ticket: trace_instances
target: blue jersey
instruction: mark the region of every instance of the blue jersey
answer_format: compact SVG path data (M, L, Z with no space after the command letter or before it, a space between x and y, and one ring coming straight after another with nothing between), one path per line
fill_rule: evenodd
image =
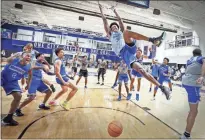
M60 71L61 76L66 76L67 74L66 75L65 62L64 61L58 58L54 61L56 62L57 60L61 60L61 64Z
M37 79L35 78L39 79L42 79L42 70L40 69L33 69L32 72L33 78ZM35 66L42 67L43 67L43 64L42 64L38 62L36 62Z
M23 78L24 76L25 75L26 75L31 68L31 64L23 65L20 64L20 60L21 59L17 58L15 59L9 64L7 64L2 72L2 78L7 82L17 81Z
M159 65L157 64L153 64L151 67L152 71L151 75L152 73L152 76L157 77L159 77Z
M170 71L170 67L167 65L162 64L161 66L160 64L159 71L159 77L162 78L166 78L168 77L163 75L165 74L168 74Z

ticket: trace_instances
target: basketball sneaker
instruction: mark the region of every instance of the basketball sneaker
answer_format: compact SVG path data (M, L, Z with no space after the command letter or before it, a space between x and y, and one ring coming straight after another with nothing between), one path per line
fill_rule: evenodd
M21 110L20 109L17 109L14 114L14 116L20 117L25 115L21 112Z
M103 83L100 85L104 85L104 83Z
M2 125L15 126L17 126L19 123L16 121L12 119L14 118L8 119L8 117L5 117L2 121Z
M139 101L139 93L136 93L136 100Z
M160 46L162 42L162 40L164 40L166 36L166 34L164 31L159 37L153 38L149 38L150 43L151 42L158 47L160 47Z
M39 107L39 109L48 110L51 108L47 106L44 105L46 104L40 104Z
M129 100L131 99L132 94L130 93L128 94L126 99Z
M121 101L121 96L119 96L117 100L120 101Z
M159 86L159 87L161 90L165 95L167 100L170 100L171 96L170 97L171 93L170 90L168 90L170 89L164 86Z
M69 110L68 103L69 102L65 101L59 105L66 110Z
M56 101L55 100L51 100L49 103L50 106L54 106L58 105Z
M191 139L190 137L186 137L183 133L180 138L180 139L184 140Z
M99 82L96 84L100 84L100 82Z

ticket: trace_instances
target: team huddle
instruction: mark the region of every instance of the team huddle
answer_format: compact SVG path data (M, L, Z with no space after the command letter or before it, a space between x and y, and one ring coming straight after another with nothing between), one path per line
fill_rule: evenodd
M54 64L54 72L49 72L51 67L45 59L44 55L34 50L32 44L28 44L24 47L23 52L17 53L7 59L8 64L4 68L1 73L1 84L7 96L12 94L13 98L10 109L7 116L3 118L2 123L8 125L15 126L19 123L13 119L13 115L20 117L24 115L22 111L24 107L35 99L37 91L46 94L41 104L39 104L39 108L46 110L51 109L46 104L48 100L56 89L50 82L43 77L43 70L47 75L56 77L56 83L60 85L61 89L48 104L50 105L56 105L59 98L66 93L68 94L66 99L59 105L68 110L69 102L78 90L77 86L83 76L85 79L85 84L84 88L87 88L88 78L88 64L93 62L95 60L88 61L86 56L79 60L79 52L72 61L72 68L73 72L72 77L68 75L64 61L64 53L63 48L57 48L55 51L56 57ZM102 7L99 3L99 6L107 36L111 42L113 51L119 56L119 63L114 67L118 70L113 87L114 89L119 84L118 91L119 89L119 95L117 100L120 101L122 97L121 94L122 83L124 82L127 95L126 99L130 100L134 90L134 82L136 77L138 78L137 83L137 87L136 100L139 100L140 94L141 82L142 76L150 82L150 87L149 92L152 92L152 84L155 85L153 96L154 101L158 88L163 92L167 100L171 98L172 86L170 78L171 74L169 65L168 67L169 59L165 57L161 65L156 59L152 59L151 73L148 72L142 67L143 59L147 57L142 55L142 50L136 47L136 42L139 40L143 40L151 42L159 48L165 36L165 31L158 37L149 38L140 34L131 31L125 30L125 28L122 20L115 9L113 10L120 24L114 22L109 25L107 20L104 15ZM192 105L187 121L187 128L182 137L189 138L197 112L196 112L200 98L199 94L201 85L205 75L205 61L203 56L202 58L201 50L197 49L193 51L193 56L187 63L187 69L184 77L182 83L188 94L189 103ZM97 84L100 84L100 77L102 77L102 81L101 85L104 85L104 75L106 74L107 64L103 57L98 66L98 80ZM20 104L22 90L19 85L18 80L21 80L23 86L26 82L25 90L28 90L28 97ZM76 82L76 85L72 84L68 79L74 79L77 73L77 62L81 62L81 67L79 73L79 77ZM165 81L169 83L169 88L162 85ZM67 92L69 87L71 89L69 93ZM130 78L130 85L127 84Z

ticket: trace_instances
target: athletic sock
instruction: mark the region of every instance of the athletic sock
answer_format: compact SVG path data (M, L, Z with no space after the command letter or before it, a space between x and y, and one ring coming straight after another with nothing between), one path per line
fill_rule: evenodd
M184 132L184 136L188 138L190 137L190 133L186 132Z

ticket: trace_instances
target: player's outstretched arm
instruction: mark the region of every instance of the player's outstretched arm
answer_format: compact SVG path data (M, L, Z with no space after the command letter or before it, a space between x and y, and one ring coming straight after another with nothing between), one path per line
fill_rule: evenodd
M104 14L103 13L102 6L100 3L99 6L101 14L103 20L104 26L104 28L108 37L110 38L110 30L107 19L106 18Z
M15 58L19 58L23 55L22 54L21 52L16 52L18 53L13 54L13 56L8 57L6 61L8 62L6 63L11 63Z
M114 10L113 10L119 22L119 25L122 32L124 32L125 28L123 21L117 12L115 8Z

